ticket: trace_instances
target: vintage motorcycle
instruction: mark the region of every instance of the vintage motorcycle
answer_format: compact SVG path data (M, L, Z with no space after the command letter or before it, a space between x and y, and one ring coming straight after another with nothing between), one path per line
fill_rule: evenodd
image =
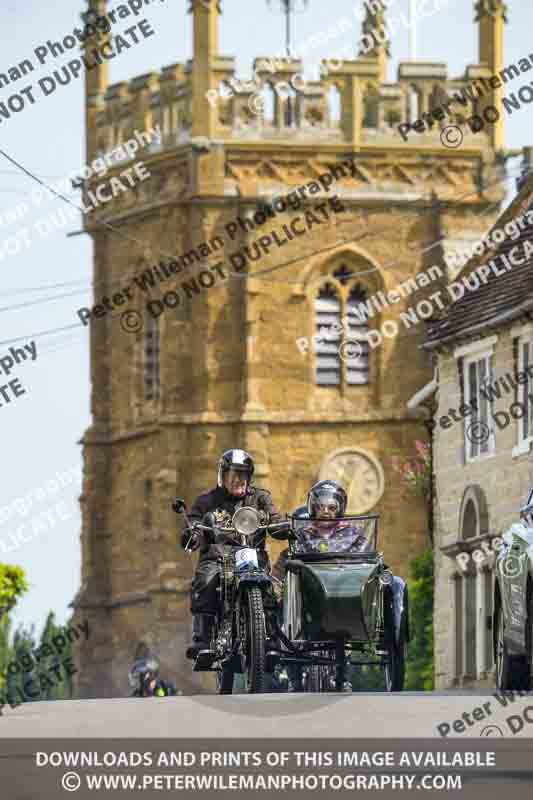
M407 587L400 601L394 597L392 589L394 577L384 563L383 554L377 551L378 515L348 516L342 519L343 526L338 526L339 519L331 522L332 535L323 537L317 552L308 552L304 529L310 522L300 514L292 516L283 600L283 624L277 631L280 648L269 650L266 663L268 672L285 667L293 677L293 690L315 692L351 690L348 672L349 665L379 665L384 669L386 690L390 692L403 690L405 671L405 646L409 639ZM368 546L364 552L350 552L345 523L350 523L367 536ZM333 530L338 530L343 539L340 543Z
M201 523L188 521L185 501L177 499L173 505L175 513L184 513L188 527L203 536L208 543L223 545L223 555L220 561L221 577L217 588L218 610L214 619L210 649L198 653L193 669L197 671L215 671L218 694L232 694L235 674L242 674L244 678L244 690L249 693L260 693L266 691L267 684L266 667L267 640L272 634L272 622L276 614L276 603L272 588L272 576L259 566L257 544L270 532L290 529L290 522L264 525L259 511L250 507L239 508L234 514L229 527L217 526L214 513L208 512Z

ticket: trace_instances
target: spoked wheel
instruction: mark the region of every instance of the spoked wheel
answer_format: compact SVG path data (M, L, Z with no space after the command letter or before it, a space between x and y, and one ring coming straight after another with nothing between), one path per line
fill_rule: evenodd
M331 688L330 680L332 671L330 667L323 665L313 665L307 670L306 691L317 693L324 693L330 690ZM317 655L322 658L328 655L326 652L321 652Z
M246 669L245 674L245 692L250 693L264 693L266 681L265 672L266 638L262 595L258 586L251 586L246 590L241 607L241 628L245 650Z
M345 644L344 639L338 639L336 643L335 658L336 662L335 673L335 691L340 692L344 691L344 687L346 679L346 668L347 662L345 650Z
M497 688L505 690L527 690L529 687L529 666L526 658L519 656L513 656L508 653L504 638L505 628L503 609L500 604L496 617L496 676ZM530 614L531 612L531 601L530 603Z

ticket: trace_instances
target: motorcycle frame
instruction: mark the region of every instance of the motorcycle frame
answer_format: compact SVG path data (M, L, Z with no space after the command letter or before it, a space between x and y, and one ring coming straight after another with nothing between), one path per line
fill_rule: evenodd
M264 598L266 588L272 587L272 579L261 567L248 570L243 574L237 573L235 569L235 554L240 546L223 544L222 569L221 579L217 592L219 596L219 612L217 616L217 625L218 631L215 643L216 660L210 671L222 670L223 662L230 663L234 673L244 673L241 633L239 625L241 608L242 587L252 585L258 585ZM257 551L249 541L257 532L253 534L237 534L241 539L240 547L249 547ZM215 527L214 532L235 534L235 530ZM228 631L231 638L231 648L227 641Z

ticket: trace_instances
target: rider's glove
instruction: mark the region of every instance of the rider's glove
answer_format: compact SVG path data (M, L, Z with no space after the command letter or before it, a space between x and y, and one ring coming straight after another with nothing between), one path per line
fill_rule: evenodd
M183 532L181 538L181 543L183 548L192 551L196 550L200 544L200 539L199 534L195 532L192 528L186 528Z

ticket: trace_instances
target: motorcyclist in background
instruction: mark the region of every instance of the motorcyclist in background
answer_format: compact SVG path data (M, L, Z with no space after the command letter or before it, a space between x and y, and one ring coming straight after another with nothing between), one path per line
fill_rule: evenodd
M194 502L189 518L201 522L208 512L214 513L217 524L226 527L230 525L234 512L245 505L258 510L262 518L262 524L271 524L283 521L269 491L251 485L255 468L252 456L240 449L232 449L223 453L218 463L217 487L199 496ZM200 546L200 556L191 587L191 610L193 617L193 643L187 650L187 658L194 659L201 650L209 649L213 616L217 611L217 588L221 571L222 545L209 543L206 538L187 528L182 532L181 545L188 550L195 550ZM264 539L257 546L259 566L269 569L270 565ZM273 534L274 538L287 539L287 532Z
M150 657L137 659L130 670L129 675L129 683L133 690L132 696L137 697L163 697L176 695L176 690L173 685L159 678L159 661L153 656L148 656Z

